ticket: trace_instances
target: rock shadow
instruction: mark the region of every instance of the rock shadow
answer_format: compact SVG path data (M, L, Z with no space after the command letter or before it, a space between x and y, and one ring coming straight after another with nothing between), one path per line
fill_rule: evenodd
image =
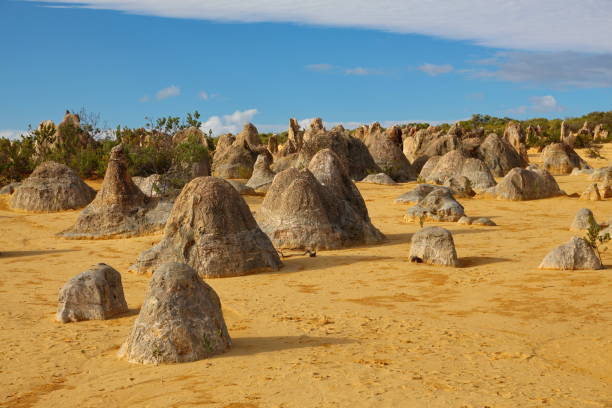
M64 249L62 250L42 250L20 251L0 251L0 259L7 258L11 258L31 256L46 255L50 254L70 252L76 251L72 249Z
M345 338L333 337L321 337L303 335L299 336L281 336L259 337L232 337L232 347L228 352L218 356L216 358L256 355L257 354L304 348L321 347L329 347L337 345L350 344L355 342L355 340Z
M497 263L506 262L511 262L513 259L498 257L474 256L470 257L461 257L459 260L461 264L460 268L479 266Z

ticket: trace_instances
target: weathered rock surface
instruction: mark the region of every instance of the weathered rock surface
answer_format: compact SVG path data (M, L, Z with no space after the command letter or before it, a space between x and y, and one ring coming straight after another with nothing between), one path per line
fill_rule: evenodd
M368 183L387 185L394 185L398 184L390 177L387 174L383 173L379 173L377 174L371 174L361 180L361 182Z
M590 185L589 185L585 191L581 194L580 199L580 200L591 201L600 201L602 198L597 184L595 183Z
M189 264L204 278L237 276L266 271L277 271L283 264L268 237L261 231L244 200L232 185L226 181L215 177L201 177L193 180L185 186L177 198L164 230L164 236L160 243L142 253L133 267L138 273L147 273L152 271L164 262L179 262Z
M123 290L120 273L108 265L100 263L77 275L68 281L60 291L56 319L63 323L87 320L104 320L127 311L128 309Z
M165 195L165 192L170 188L162 181L162 177L158 174L153 174L146 177L142 177L136 176L132 177L132 180L137 187L148 197L160 197Z
M96 192L81 180L74 171L65 165L50 161L40 164L15 192L10 198L10 206L16 209L37 212L55 212L76 209L84 207L94 199Z
M435 189L447 189L449 188L430 184L418 184L414 189L408 192L401 195L395 199L395 203L417 203L420 201Z
M585 169L591 168L570 146L564 143L554 143L545 147L542 153L543 168L553 175L561 175L570 174L574 168Z
M447 230L443 228L434 226L421 229L414 234L411 241L410 258L410 262L425 263L435 265L457 267L459 264L452 234Z
M531 200L547 198L564 194L553 177L547 171L536 168L521 169L523 168L514 168L494 187L486 192L495 196L499 199L511 200L516 201Z
M349 177L337 156L329 148L316 153L307 169L300 170L292 168L277 174L257 214L258 220L262 229L272 240L277 247L295 249L335 249L360 244L378 243L385 238L371 223L365 204L359 192Z
M463 216L458 220L458 224L469 225L493 226L494 226L498 225L488 217L473 217Z
M594 249L590 247L586 241L582 238L572 237L569 242L554 249L547 254L539 266L540 269L576 270L585 270L602 269L603 266Z
M231 347L231 340L223 317L220 299L214 290L201 279L196 271L187 265L173 262L163 264L153 273L143 305L127 339L118 352L118 356L134 363L149 364L161 364L190 362L210 357L224 352Z
M9 184L8 184L0 188L0 195L9 195L13 194L18 187L23 183L19 182L14 182Z
M505 176L510 170L516 167L526 167L528 163L514 148L509 142L494 133L491 133L478 148L479 155L491 171L494 176L501 177Z
M509 142L516 152L528 163L528 157L526 145L526 137L525 133L521 127L520 123L512 121L508 123L504 131L504 139Z
M435 164L430 166L428 162L421 171L420 175L426 182L438 184L443 184L447 179L459 176L463 176L470 180L472 188L476 191L482 191L496 185L495 180L491 172L483 161L476 158L468 157L458 150L454 150L441 157L434 156L428 160L433 160Z
M257 153L252 150L244 139L235 139L231 145L226 145L226 141L220 150L218 147L214 154L212 168L212 175L219 178L238 179L248 179L252 176L253 168L257 155ZM224 140L229 141L229 137Z
M251 188L257 192L265 193L268 189L272 182L274 178L275 174L270 168L272 161L270 156L266 154L260 154L257 158L251 178L247 181L246 186Z
M371 154L377 166L381 168L382 172L388 175L393 179L400 182L414 180L416 177L410 163L402 151L402 146L401 129L396 126L391 127L383 131L379 123L374 123L368 129L364 137L364 142Z
M356 180L361 180L369 174L381 172L364 143L360 140L350 136L340 125L327 132L323 126L321 119L318 118L313 120L308 130L304 133L302 145L293 164L294 167L301 168L306 168L317 153L322 150L329 149L337 155L350 177ZM272 168L278 172L283 171L280 167L276 165Z
M73 226L59 234L63 237L77 239L96 239L113 238L123 236L135 236L147 234L160 230L164 227L173 204L169 202L146 196L134 183L128 173L127 166L127 157L121 144L114 147L111 152L104 180L101 188L95 198L79 215Z
M570 231L580 231L587 230L590 226L591 221L595 222L594 216L591 210L587 208L581 208L576 214L574 218L570 227Z
M476 194L472 188L471 182L467 177L463 176L456 176L448 179L444 182L444 186L448 188L455 197L468 198L475 196Z
M463 206L458 202L454 198L448 189L438 188L432 191L414 206L408 209L405 217L405 221L410 222L418 222L423 216L426 220L456 222L465 215Z
M603 181L607 178L612 180L612 166L608 166L610 167L605 167L597 169L594 170L590 177L590 180L598 182Z

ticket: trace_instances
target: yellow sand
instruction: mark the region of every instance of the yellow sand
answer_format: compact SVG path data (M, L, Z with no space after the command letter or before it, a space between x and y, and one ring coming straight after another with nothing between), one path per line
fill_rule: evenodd
M463 268L446 268L408 263L409 240L419 225L402 223L406 205L393 204L393 198L413 187L414 183L391 187L358 183L374 222L389 238L383 245L318 253L318 257L292 257L285 260L285 267L277 273L207 281L219 293L234 346L229 353L210 359L181 365L141 366L116 359L116 352L128 333L143 300L148 278L126 272L139 253L159 240L160 235L118 240L79 241L58 239L53 234L70 226L79 213L27 214L8 211L6 196L0 203L0 406L18 407L310 407L611 407L612 399L612 249L603 256L607 271L543 271L536 268L547 252L574 235L567 229L578 209L589 206L601 222L612 217L612 200L590 203L567 197L525 202L513 202L484 199L462 199L467 215L492 217L499 227L466 226L449 223L438 224L452 231ZM106 262L121 271L130 314L113 320L60 324L54 321L58 290L69 278L98 262ZM588 176L563 176L556 179L568 193L581 192L589 185ZM597 168L609 164L610 160L588 160ZM261 197L247 199L253 210L257 210ZM607 145L602 154L612 159L612 146Z

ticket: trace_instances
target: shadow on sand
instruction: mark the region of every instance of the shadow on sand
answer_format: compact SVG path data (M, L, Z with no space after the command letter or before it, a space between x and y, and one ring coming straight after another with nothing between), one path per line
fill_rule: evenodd
M350 339L334 337L321 337L303 335L299 336L283 336L261 337L232 337L232 347L228 353L217 356L218 358L255 355L256 354L303 348L322 347L328 347L336 345L355 343L355 341Z
M291 257L282 259L284 266L279 271L263 273L264 274L282 274L314 270L331 268L339 266L346 266L362 262L375 261L377 262L392 259L392 257L371 255L327 255L324 251L318 252L316 257L302 256Z
M474 256L470 257L460 257L461 267L472 267L485 265L504 262L511 262L512 259L497 257L491 257Z
M31 256L46 255L50 254L70 252L76 251L72 249L64 249L62 250L42 250L20 251L4 251L0 252L0 259L22 257Z

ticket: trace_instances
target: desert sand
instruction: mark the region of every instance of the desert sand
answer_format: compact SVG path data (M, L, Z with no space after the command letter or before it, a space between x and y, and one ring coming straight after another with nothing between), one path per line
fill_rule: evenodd
M414 187L415 183L387 186L357 183L368 207L372 221L389 239L381 245L320 252L317 257L295 256L284 259L285 266L278 272L231 278L206 280L219 294L234 347L227 353L208 360L176 365L142 366L117 359L116 352L127 336L144 297L148 278L127 272L139 253L158 241L161 235L125 239L77 241L61 239L53 235L73 225L79 211L35 215L8 210L6 195L0 201L0 407L242 407L612 407L612 248L602 256L607 269L596 271L544 271L536 268L547 252L576 234L568 230L576 211L588 206L600 222L612 217L612 199L591 203L568 197L522 202L499 201L492 199L459 199L470 216L489 216L498 227L468 226L451 223L434 223L452 231L462 268L447 268L409 263L410 237L420 226L402 222L407 205L393 204L394 198ZM130 313L110 320L61 324L54 321L59 290L68 279L100 261L120 270ZM566 193L582 193L590 183L587 175L555 177ZM588 160L593 167L609 166L612 150L609 144L601 152L609 159ZM247 197L251 209L256 212L263 198ZM100 180L88 183L98 190ZM529 159L539 162L534 152Z

